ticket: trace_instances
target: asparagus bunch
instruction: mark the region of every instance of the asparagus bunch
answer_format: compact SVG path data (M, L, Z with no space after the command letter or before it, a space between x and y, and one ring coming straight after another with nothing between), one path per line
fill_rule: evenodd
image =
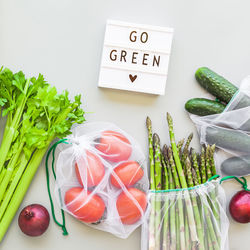
M146 121L148 133L150 171L150 188L158 192L151 192L151 206L149 222L149 234L148 249L155 250L179 249L178 250L195 249L204 250L209 249L220 250L220 222L219 205L216 199L216 190L212 190L207 197L200 197L197 195L193 195L189 188L193 188L206 182L216 173L214 158L215 145L202 146L201 154L197 154L193 148L189 149L194 134L189 135L185 143L183 138L176 145L173 127L173 122L170 114L167 114L167 120L171 145L169 146L165 145L161 148L159 135L152 132L152 122L148 116Z

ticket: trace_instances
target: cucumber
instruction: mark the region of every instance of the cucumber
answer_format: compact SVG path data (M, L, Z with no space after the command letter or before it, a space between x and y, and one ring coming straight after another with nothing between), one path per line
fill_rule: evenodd
M210 93L216 97L221 101L226 102L224 103L229 103L233 96L238 90L238 88L227 80L213 71L206 67L201 67L196 71L195 76L198 83Z
M231 175L240 176L249 175L250 173L250 155L245 155L247 156L237 157L232 157L224 161L223 162L221 165L221 170L227 175Z
M191 113L196 115L203 116L221 113L225 108L226 106L216 101L211 100L203 98L193 98L186 102L185 107L186 110Z
M236 130L218 127L207 127L206 130L206 142L209 144L216 144L217 147L229 150L245 153L250 153L250 136L241 132Z

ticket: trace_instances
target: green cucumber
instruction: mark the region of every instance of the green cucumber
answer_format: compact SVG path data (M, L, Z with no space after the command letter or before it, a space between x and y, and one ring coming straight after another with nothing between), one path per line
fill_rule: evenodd
M240 176L249 175L250 173L250 155L245 155L247 156L237 157L232 157L222 162L221 166L221 170L227 175L231 175Z
M201 67L196 71L195 76L198 83L210 93L216 97L221 101L226 102L224 103L229 103L232 98L234 95L238 90L238 88L223 77L206 67Z
M217 147L222 148L226 150L237 151L237 152L248 153L250 152L250 136L240 131L231 129L212 126L206 128L206 132L205 139L208 144L213 145L211 144L216 144Z
M226 106L216 101L211 100L203 98L193 98L186 102L185 107L185 108L188 112L196 115L203 116L221 113L225 108Z

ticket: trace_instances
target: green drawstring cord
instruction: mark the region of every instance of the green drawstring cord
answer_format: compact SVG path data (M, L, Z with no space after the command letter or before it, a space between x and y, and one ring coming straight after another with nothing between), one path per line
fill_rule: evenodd
M50 201L51 207L52 216L55 223L62 228L63 232L63 235L68 235L68 233L65 224L65 215L63 210L61 209L62 220L62 224L56 220L55 213L54 206L51 194L50 187L49 171L48 164L49 157L52 151L52 170L55 181L56 179L56 175L54 167L55 159L55 151L57 146L62 143L68 144L69 143L65 141L68 139L62 139L53 144L49 150L46 156L46 160L45 164L46 168L46 173L47 185L48 193ZM62 204L62 201L60 189L59 190L59 195L60 201Z
M248 189L247 180L246 181L245 177L239 177L239 178L235 176L226 176L222 178L221 177L220 183L221 183L226 180L230 179L234 179L236 180L241 184L242 184L243 189L247 191L250 191L250 189ZM241 178L242 180L239 179Z
M208 183L209 182L215 179L220 177L220 175L217 175L217 174L213 176L208 179Z
M164 193L180 191L187 190L191 190L196 189L203 185L207 185L205 184L215 179L220 177L219 175L215 175L208 179L208 181L206 183L192 187L182 189L178 189L160 190L150 190L151 193ZM245 177L239 177L239 178L235 176L226 176L222 178L221 177L220 184L224 181L226 180L233 179L237 180L240 184L242 184L243 189L247 191L250 191L250 189L248 189L247 180L246 181ZM242 180L239 179L241 178Z
M216 98L215 101L216 102L221 103L220 99Z
M196 189L200 187L213 180L220 177L219 175L216 175L212 176L212 177L208 179L206 183L202 184L192 187L180 189L176 189L160 190L148 190L152 193L165 193L174 192L183 191Z

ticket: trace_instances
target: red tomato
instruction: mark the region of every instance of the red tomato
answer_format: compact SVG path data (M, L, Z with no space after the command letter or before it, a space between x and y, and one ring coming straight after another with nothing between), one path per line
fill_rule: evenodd
M116 204L117 209L121 220L123 224L125 224L130 225L135 223L140 219L142 215L139 209L131 198L127 196L126 192L122 192L118 197ZM127 189L131 196L137 201L143 212L146 210L147 202L146 194L138 189L134 188L129 188Z
M101 136L99 140L99 142L96 146L97 149L104 154L103 157L104 158L113 162L117 162L124 161L128 160L131 154L132 150L131 144L130 143L128 139L123 135L117 132L113 131L104 131Z
M87 172L87 188L95 186L99 184L103 178L105 174L105 169L99 157L96 155L88 151L86 151L86 160L83 158L78 161L78 165L76 162L75 165L75 170L77 178L80 184L83 186L83 180L85 172L86 170Z
M144 173L143 169L141 167L138 163L139 162L132 161L128 161L120 164L114 169L114 173L118 176L119 180L127 187L134 185L137 182L143 177ZM118 178L113 175L111 175L111 184L119 188L121 187L117 179Z
M96 195L91 196L91 192L89 191L86 192L83 188L79 187L75 187L70 189L65 193L65 197L64 200L68 210L78 219L84 222L89 223L94 223L99 221L103 215L105 210L105 206L104 202L100 196Z

